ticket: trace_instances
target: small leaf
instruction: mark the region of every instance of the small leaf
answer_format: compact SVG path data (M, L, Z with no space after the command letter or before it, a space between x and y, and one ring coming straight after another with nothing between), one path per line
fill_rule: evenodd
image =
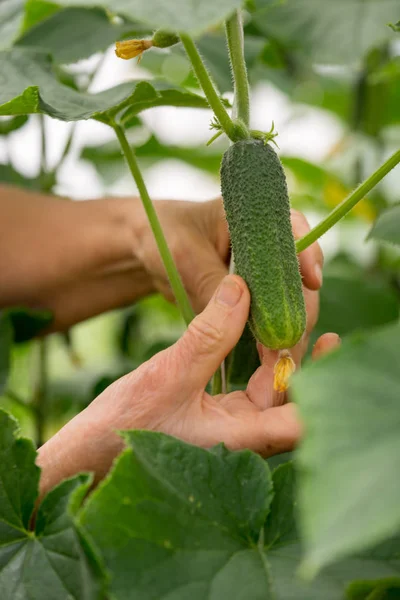
M367 238L400 245L400 204L398 204L381 213L372 228Z
M87 544L83 545L73 523L72 512L77 509L88 489L92 479L86 475L79 475L60 484L47 495L39 507L34 532L28 529L37 496L40 471L35 464L36 453L31 441L18 437L16 422L4 412L0 410L0 587L2 600L30 600L48 597L54 600L63 600L72 597L82 600L99 600L99 586L94 575L92 563L94 559Z
M128 0L80 0L62 0L59 4L90 7L91 6L98 6L136 21L142 22L153 28L160 28L173 32L185 32L191 34L199 34L214 26L219 24L243 4L243 0L201 0L201 2L187 2L187 0L177 0L170 2L163 0Z
M300 468L299 485L299 506L306 551L305 570L310 574L338 558L367 548L383 540L400 528L400 485L398 474L400 467L400 412L399 408L400 388L399 356L400 348L400 325L395 323L369 335L358 335L344 341L341 349L306 367L294 378L293 389L295 399L298 403L306 434L298 455Z
M27 116L22 115L12 118L0 119L0 135L7 135L21 128L25 125L28 120ZM1 175L0 178L1 181Z
M400 21L399 21L395 24L390 23L389 26L392 30L396 32L400 32Z

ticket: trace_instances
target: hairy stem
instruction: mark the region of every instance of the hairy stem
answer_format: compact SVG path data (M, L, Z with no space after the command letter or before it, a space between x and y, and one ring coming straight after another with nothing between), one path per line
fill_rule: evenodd
M398 150L367 179L361 184L341 203L322 221L307 234L296 242L296 250L298 253L303 251L323 235L340 220L369 192L400 162L400 150Z
M162 259L177 303L186 324L190 323L194 316L194 312L192 308L176 266L168 246L156 212L150 197L133 151L127 139L123 128L119 125L114 123L113 126L122 150L132 175L135 181L156 242Z
M217 119L220 125L228 137L234 141L239 137L234 123L228 113L205 66L197 48L192 38L185 34L181 34L180 38L191 63L196 76L203 90L207 100Z
M237 9L230 19L226 21L226 34L232 71L233 72L236 115L246 126L249 126L250 116L250 111L249 88L246 65L244 55L243 27L242 24L241 11Z

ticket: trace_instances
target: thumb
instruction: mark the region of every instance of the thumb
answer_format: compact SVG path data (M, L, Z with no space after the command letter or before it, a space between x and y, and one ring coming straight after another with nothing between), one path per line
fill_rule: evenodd
M204 387L232 348L236 345L244 328L248 316L250 301L250 294L244 281L238 275L229 275L223 279L204 311L193 320L184 334L172 348L172 354L170 358L174 364L178 365L183 377L183 385L198 388Z
M199 250L197 257L197 263L198 267L193 272L193 266L190 262L190 272L185 273L183 269L181 271L193 304L196 314L204 310L217 288L221 281L228 273L228 269L214 248L210 246L208 246Z

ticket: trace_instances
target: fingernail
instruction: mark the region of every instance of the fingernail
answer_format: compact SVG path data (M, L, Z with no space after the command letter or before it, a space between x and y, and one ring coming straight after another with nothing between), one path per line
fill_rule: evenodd
M216 296L216 300L219 304L231 307L237 306L242 294L242 289L238 284L233 278L228 276L224 278L218 289Z
M315 275L318 281L319 285L319 287L321 287L323 282L323 278L322 269L320 265L318 263L315 267Z

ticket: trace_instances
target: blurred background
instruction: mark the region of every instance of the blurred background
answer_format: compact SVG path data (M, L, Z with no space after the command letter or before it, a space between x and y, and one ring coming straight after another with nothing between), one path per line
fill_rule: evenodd
M341 3L322 1L318 12L313 2L253 0L245 13L245 51L251 85L251 128L268 131L274 121L280 155L287 175L292 205L305 213L313 226L400 146L400 37L387 24L400 18L394 2L347 2L345 19ZM127 308L101 316L74 327L67 336L53 335L47 339L47 412L42 437L48 437L86 405L111 382L175 341L184 328L176 308L156 295ZM400 200L400 168L396 169L343 221L321 239L326 261L324 284L321 295L321 315L314 337L325 331L335 331L344 336L356 330L369 328L398 319L400 292L400 252L394 247L365 239L378 213ZM159 79L200 92L180 44L168 50L151 49L139 62L118 60L113 49L114 40L149 34L140 26L111 17L99 9L63 9L52 3L53 10L22 33L18 23L11 42L22 46L38 45L51 51L61 82L77 89L98 92L127 80ZM199 202L219 196L219 163L228 143L221 138L209 147L211 111L198 109L162 107L143 112L130 123L129 140L135 146L152 199L177 199ZM129 196L137 193L110 128L91 120L71 124L45 117L48 167L60 164L52 192L81 201L106 196ZM32 115L7 128L8 119L0 117L0 181L38 190L41 135L38 115ZM14 344L7 395L0 396L0 404L17 416L25 434L38 438L38 423L32 408L39 378L40 344L36 340ZM199 40L199 47L221 93L232 102L232 87L223 28L209 32ZM84 16L95 10L101 17L105 35L92 37ZM68 38L85 40L85 44L68 43ZM66 141L70 140L70 152L63 158Z

